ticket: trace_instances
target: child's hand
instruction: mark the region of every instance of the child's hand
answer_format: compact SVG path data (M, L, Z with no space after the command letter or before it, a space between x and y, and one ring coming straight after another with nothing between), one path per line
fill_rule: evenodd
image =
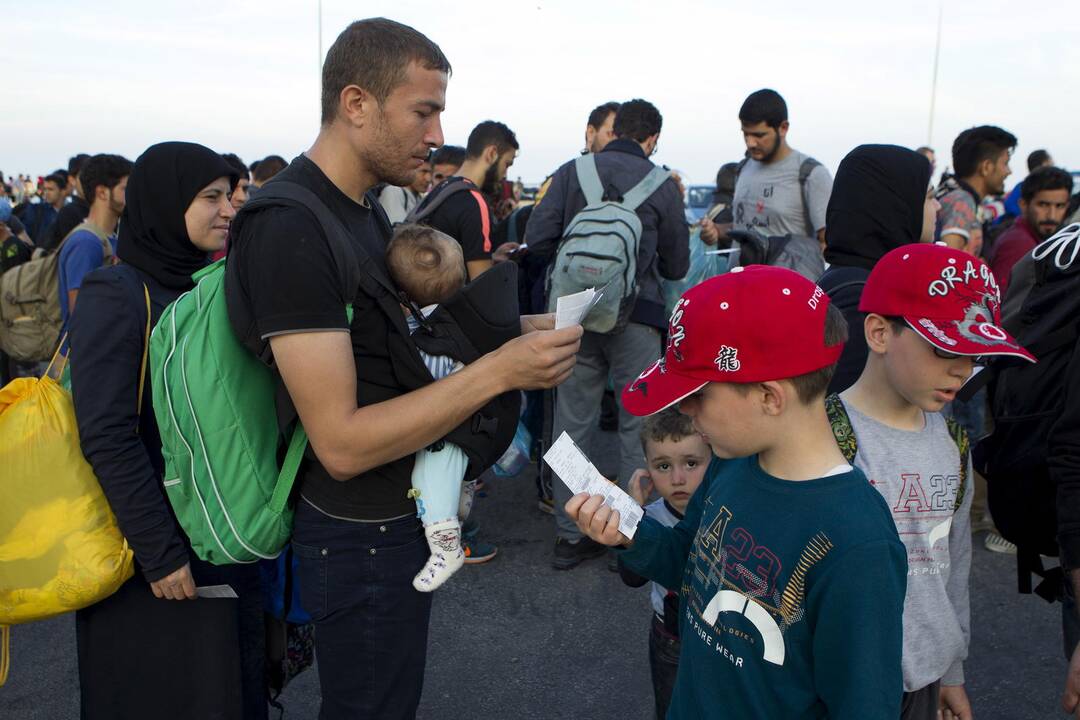
M973 716L970 704L963 685L951 686L940 686L938 720L972 720Z
M580 493L570 498L565 507L566 513L577 525L581 532L597 542L607 546L630 545L631 541L619 531L619 513L603 503L604 497L597 495L591 496L585 493Z
M634 472L629 482L628 491L632 498L640 505L644 507L654 487L652 479L648 469L639 469Z

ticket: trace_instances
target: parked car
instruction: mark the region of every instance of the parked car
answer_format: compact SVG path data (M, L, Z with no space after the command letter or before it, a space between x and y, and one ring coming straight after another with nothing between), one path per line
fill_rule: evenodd
M685 202L685 209L686 219L688 223L693 224L699 222L713 204L713 198L716 188L712 183L707 185L692 185L688 187Z

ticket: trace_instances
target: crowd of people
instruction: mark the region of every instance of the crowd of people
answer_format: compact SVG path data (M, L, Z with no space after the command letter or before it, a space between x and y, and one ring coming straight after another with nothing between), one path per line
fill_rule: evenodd
M1065 280L1080 249L1080 211L1071 176L1042 151L1030 154L1027 177L1005 193L1016 136L996 126L976 125L957 136L940 183L932 184L938 158L932 149L868 143L847 153L833 177L823 164L787 143L790 121L784 97L769 88L749 94L738 113L746 156L719 163L714 207L696 224L686 220L682 179L652 161L664 127L660 109L643 99L603 103L587 114L583 149L550 174L529 203L506 177L521 147L513 130L501 121L480 121L460 146L445 143L440 121L452 66L436 44L409 26L373 18L352 23L331 46L324 63L320 130L309 150L290 161L273 154L253 164L191 142L160 142L132 161L115 154L80 155L36 182L22 174L0 181L0 257L5 277L53 256L57 322L41 330L70 353L70 386L82 449L134 554L137 571L115 594L76 613L83 718L178 717L267 718L266 576L259 564L214 564L201 557L171 507L152 387L158 376L143 378L148 332L209 264L221 258L230 325L241 345L272 369L282 453L299 422L308 439L292 496L296 596L313 625L324 718L414 718L423 684L432 594L463 565L490 562L498 553L469 511L495 460L522 434L537 471L538 506L553 515L552 567L566 572L599 557L632 588L652 582L649 651L657 718L973 718L962 670L970 642L969 581L973 532L986 531L987 549L1016 554L1021 571L1042 575L1044 593L1065 603L1066 656L1072 659L1062 704L1080 717L1080 619L1075 617L1080 565L1080 352L1075 311L1046 333L1038 299ZM588 452L601 432L618 433L617 483L645 510L631 536L602 496L576 495L538 459L563 433ZM1001 435L1021 371L1036 359L1053 405L1023 466L1000 461L1016 454ZM1037 512L1060 532L1061 570L1048 572L1025 532ZM553 317L559 297L591 285L602 291L593 313L564 328ZM45 357L17 356L4 347L3 378L41 374ZM230 585L236 604L191 603L199 586ZM1023 498L1018 479L1038 476L1047 489L1040 502Z

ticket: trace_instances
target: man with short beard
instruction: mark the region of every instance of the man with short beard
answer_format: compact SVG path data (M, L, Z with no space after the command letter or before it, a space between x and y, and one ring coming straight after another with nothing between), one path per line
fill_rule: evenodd
M936 196L941 205L937 224L941 228L939 240L954 248L962 250L979 257L983 247L983 220L980 214L980 204L985 197L1004 193L1004 182L1011 173L1009 162L1012 151L1017 144L1017 137L996 126L980 126L966 129L954 141L952 152L954 174L942 177Z
M733 229L738 230L754 229L768 236L793 235L814 238L824 247L826 211L832 187L832 179L828 171L819 162L791 147L787 141L789 126L787 105L779 93L770 89L762 89L748 96L739 111L739 119L748 157L741 163L733 199ZM702 239L711 244L722 238L713 223L702 222Z
M342 32L327 53L322 75L321 125L317 139L238 213L233 225L225 279L226 298L233 331L250 351L271 363L278 383L278 419L283 438L291 435L298 417L310 441L296 478L296 502L292 541L302 606L313 616L321 698L320 720L406 720L415 716L422 691L432 594L415 591L412 580L430 557L410 485L414 453L478 421L478 412L502 393L554 387L571 373L582 328L555 329L553 316L522 318L522 333L449 376L416 389L398 374L409 343L400 305L386 300L392 286L384 255L392 231L371 190L376 184L410 185L432 149L443 144L441 119L451 65L437 45L415 29L383 18L356 21ZM296 191L295 185L312 192L348 233L351 254L326 233L307 203L275 197L275 189Z
M62 319L65 327L76 303L76 298L86 275L101 267L112 264L115 253L115 230L125 206L127 179L133 167L132 161L118 155L100 154L90 158L84 163L80 173L81 188L90 204L87 218L60 240L58 264L58 292Z
M519 145L515 135L505 124L489 120L479 123L470 134L466 148L466 158L455 176L448 178L430 192L416 210L418 214L439 201L438 207L422 221L461 243L470 281L492 266L492 248L491 232L495 222L490 208L483 194L499 195L508 169L513 164ZM439 202L440 194L449 188L454 193Z
M1056 167L1040 167L1029 174L1021 185L1019 206L1022 213L1015 223L997 239L991 252L990 264L1004 299L1013 266L1039 243L1047 239L1061 227L1064 220L1073 186L1072 176L1064 170Z

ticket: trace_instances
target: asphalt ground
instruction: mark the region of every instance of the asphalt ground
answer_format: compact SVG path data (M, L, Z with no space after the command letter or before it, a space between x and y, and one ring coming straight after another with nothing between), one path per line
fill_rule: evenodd
M572 571L551 570L553 519L538 510L532 470L520 477L491 481L474 510L481 523L483 538L499 546L498 557L486 564L465 567L435 595L426 677L419 717L427 720L584 718L595 720L646 720L654 716L647 650L649 610L647 588L629 589L607 567L606 559L590 560ZM973 640L965 672L977 720L1041 720L1064 717L1058 706L1066 665L1061 647L1060 605L1016 593L1014 557L987 552L976 536L971 583ZM78 689L73 616L12 628L12 671L6 687L0 688L0 720L62 720L78 718ZM315 720L319 699L316 671L309 671L294 680L283 695L286 720ZM602 472L611 472L604 459L615 459L614 436L607 434L593 454Z

